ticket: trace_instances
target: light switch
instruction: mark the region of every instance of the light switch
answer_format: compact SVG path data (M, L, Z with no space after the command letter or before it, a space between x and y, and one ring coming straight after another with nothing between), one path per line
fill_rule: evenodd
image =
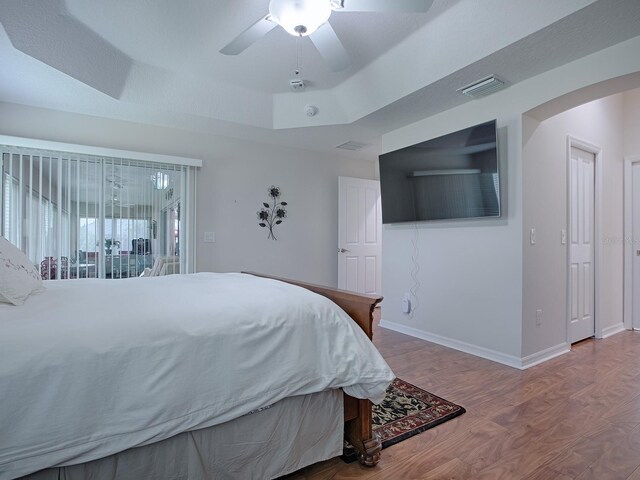
M204 232L204 242L207 243L215 243L215 233L213 232Z
M536 243L536 230L535 228L531 228L530 233L530 243L531 245L535 245Z
M567 238L566 231L567 230L563 229L561 231L561 244L564 245L567 243Z

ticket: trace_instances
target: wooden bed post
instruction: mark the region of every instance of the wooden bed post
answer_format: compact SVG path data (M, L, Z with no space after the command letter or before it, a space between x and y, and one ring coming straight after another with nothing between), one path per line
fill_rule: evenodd
M381 441L373 432L372 423L372 404L369 400L357 399L344 394L345 437L357 452L360 463L367 466L375 466L380 459ZM307 289L330 299L345 311L362 329L371 340L373 335L373 312L376 306L382 301L383 297L379 296L360 294L342 290L251 272L241 272L260 277L273 279L299 286Z

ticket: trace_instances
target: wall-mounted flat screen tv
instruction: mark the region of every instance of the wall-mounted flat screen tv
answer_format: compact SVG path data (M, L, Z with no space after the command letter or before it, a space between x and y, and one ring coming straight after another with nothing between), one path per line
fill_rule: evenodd
M500 197L496 121L493 120L391 152L379 156L382 212L383 223L419 222L436 220L493 217L500 217Z

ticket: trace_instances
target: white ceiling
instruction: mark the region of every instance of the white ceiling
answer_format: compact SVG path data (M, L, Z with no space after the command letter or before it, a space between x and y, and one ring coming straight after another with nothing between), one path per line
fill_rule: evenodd
M470 100L455 90L491 73L515 83L640 34L640 0L436 0L429 12L422 14L334 12L330 20L351 58L353 66L342 72L331 72L307 37L300 40L302 76L308 85L304 92L292 92L287 85L296 66L296 39L278 27L238 56L224 56L218 51L243 30L267 13L268 0L192 0L181 2L166 0L0 0L0 101L218 134L371 159L379 153L379 135ZM369 145L359 152L336 151L335 146L350 140ZM303 106L311 104L318 107L318 115L308 118Z

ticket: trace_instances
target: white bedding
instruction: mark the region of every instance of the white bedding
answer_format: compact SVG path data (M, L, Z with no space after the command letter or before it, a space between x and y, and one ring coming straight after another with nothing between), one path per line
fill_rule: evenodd
M222 423L290 396L342 387L347 394L380 402L394 374L360 328L344 312L327 299L299 287L247 275L202 273L138 279L48 281L44 292L32 295L22 307L0 308L0 478L11 478L51 466L83 462L170 437L180 432Z
M181 433L161 441L130 449L92 461L73 465L45 469L21 478L20 480L267 480L281 477L309 465L341 455L344 447L343 396L339 390L327 390L322 392L285 398L269 408L217 425Z

